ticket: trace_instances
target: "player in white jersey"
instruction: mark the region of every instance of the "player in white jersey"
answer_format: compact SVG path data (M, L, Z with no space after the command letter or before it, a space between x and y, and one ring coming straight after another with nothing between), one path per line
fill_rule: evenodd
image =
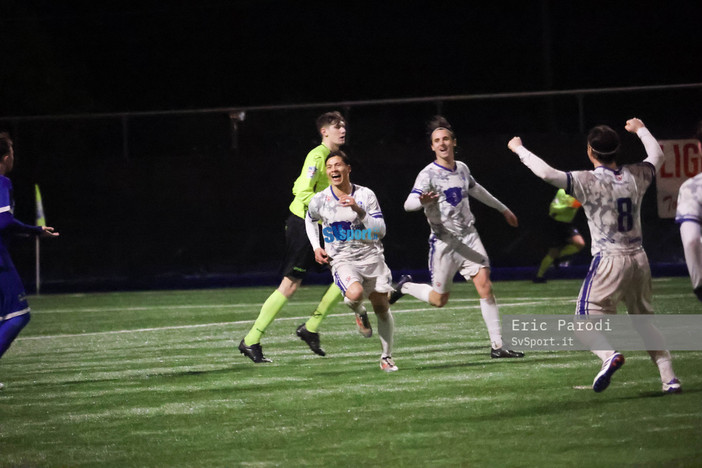
M326 160L326 172L331 185L314 196L310 202L305 220L308 237L315 254L315 260L321 264L331 264L333 279L345 296L345 301L358 315L364 296L368 297L378 320L378 332L382 347L380 366L383 371L390 372L398 370L392 358L394 319L389 309L388 294L393 291L391 283L391 272L385 263L381 240L386 232L385 222L375 194L370 189L350 183L351 166L345 153L340 150L330 153ZM321 247L317 224L322 221L322 234L325 247Z
M474 224L475 220L469 204L469 195L502 213L508 224L514 227L518 225L517 217L503 204L475 181L467 165L460 161L456 161L454 152L457 141L449 123L443 116L436 116L428 125L428 132L435 160L420 172L404 205L405 211L416 211L423 209L431 229L430 239L429 266L432 281L431 285L416 283L408 276L402 277L390 299L391 304L397 301L402 295L407 294L437 307L443 307L448 301L453 278L459 270L466 280L472 280L480 299L481 312L489 333L492 358L511 358L524 357L523 353L510 350L503 347L499 312L493 292L489 271L489 259Z
M617 304L623 300L629 314L652 314L651 297L651 273L647 257L642 245L640 214L643 197L663 162L663 154L658 143L640 119L627 120L625 130L638 135L645 147L647 158L641 163L618 166L615 159L619 149L619 135L608 126L597 126L588 133L587 155L595 170L565 172L554 169L523 146L519 136L510 140L508 146L534 174L579 200L587 217L591 238L593 259L578 298L575 314L584 318L616 313ZM594 352L602 361L602 366L593 383L593 390L599 393L608 387L612 374L624 364L624 357L614 350L596 350ZM666 350L648 350L649 354L659 370L665 393L681 392L680 383L673 371L671 354ZM662 342L660 332L649 322L639 328L639 332Z
M702 302L702 172L694 177L684 182L679 189L675 221L680 224L680 232L686 261L694 292L698 299ZM702 120L698 125L696 137L699 141L698 147L702 154Z
M301 171L293 186L294 199L289 207L290 212L285 224L285 255L281 267L282 280L278 288L271 293L263 304L253 325L238 346L239 351L255 363L273 362L262 351L261 340L264 334L275 318L299 288L310 267L315 266L313 253L307 240L304 220L309 202L315 194L328 186L327 177L323 174L325 157L333 150L339 149L346 141L346 120L338 111L322 113L316 120L317 128L322 140L320 144L308 153ZM321 323L342 297L340 290L333 283L327 290L310 318L296 329L297 336L306 343L315 354L326 356L325 351L321 348L318 330Z

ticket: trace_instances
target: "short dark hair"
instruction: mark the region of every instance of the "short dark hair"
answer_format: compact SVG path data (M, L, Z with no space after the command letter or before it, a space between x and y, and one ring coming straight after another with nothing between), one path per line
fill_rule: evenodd
M340 150L336 150L331 152L330 153L326 158L325 160L325 164L330 158L335 157L340 157L344 163L348 166L352 165L351 164L350 159L344 151Z
M619 150L620 142L617 132L607 125L599 125L590 130L587 137L587 143L592 149L594 157L599 161L603 163L610 163L615 161Z
M702 143L702 120L697 123L695 134L695 138L701 143Z
M0 131L0 158L4 157L10 153L10 148L12 145L12 140L8 132Z
M342 122L345 122L346 120L340 112L336 111L327 112L319 116L316 121L317 131L321 132L322 128L333 125L336 125Z

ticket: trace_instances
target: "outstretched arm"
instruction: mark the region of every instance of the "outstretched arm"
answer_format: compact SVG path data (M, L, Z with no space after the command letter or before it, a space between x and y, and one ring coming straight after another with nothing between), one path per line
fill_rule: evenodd
M483 187L483 186L476 182L468 191L470 195L490 207L493 208L499 212L504 216L507 223L514 227L518 227L518 221L515 215L506 206Z
M525 148L522 144L521 138L515 136L509 141L508 145L509 149L516 153L519 157L522 163L526 166L538 177L546 182L559 188L567 188L568 178L566 172L555 169L549 165L540 158Z
M432 191L426 192L420 192L413 190L409 195L406 200L404 204L405 211L417 211L426 206L436 202L440 196L438 194Z
M637 134L644 146L648 157L643 161L652 164L657 173L664 161L664 154L659 144L641 120L637 118L632 118L626 122L625 128L628 132Z
M33 226L27 225L14 218L12 214L8 211L0 212L0 232L6 230L13 233L36 235L43 237L55 237L59 235L59 233L55 231L53 227L43 226Z

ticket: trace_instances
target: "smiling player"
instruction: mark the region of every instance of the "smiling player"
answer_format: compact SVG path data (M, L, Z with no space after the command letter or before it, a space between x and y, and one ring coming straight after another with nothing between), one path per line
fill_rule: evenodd
M488 331L491 343L491 358L523 358L523 353L503 348L499 313L492 287L488 256L474 225L475 221L469 202L469 196L473 197L502 214L509 226L518 227L517 217L502 203L476 182L466 164L455 159L456 138L449 122L443 116L436 116L427 126L431 147L436 159L420 172L404 205L405 211L418 211L423 209L431 229L429 263L432 285L413 283L410 276L403 276L390 298L391 305L406 293L437 307L442 307L448 302L453 278L459 270L466 280L472 280L480 299L481 312Z
M307 239L304 220L310 201L315 194L329 185L324 166L325 159L330 152L338 150L346 141L346 119L338 112L327 112L317 118L317 128L322 138L321 144L310 151L306 158L299 176L293 186L294 198L289 208L291 213L286 221L286 250L281 271L283 278L279 286L265 301L255 322L249 332L239 344L238 350L255 363L272 362L263 355L260 341L267 328L287 302L299 288L310 267L314 265L314 255ZM326 354L321 348L317 330L321 322L342 297L341 291L332 283L307 323L299 326L296 332L301 339L306 342L313 352L322 356Z
M390 372L398 370L392 358L394 319L389 309L388 293L393 291L391 284L391 272L385 263L381 240L386 232L385 222L375 194L370 189L350 183L351 164L345 153L341 150L330 153L326 161L326 173L332 185L314 196L310 203L306 219L307 235L318 263L331 265L334 281L344 294L350 307L357 310L365 296L369 298L378 321L378 333L382 346L380 366L383 371ZM323 225L323 232L330 233L331 241L321 246L317 227L320 220Z

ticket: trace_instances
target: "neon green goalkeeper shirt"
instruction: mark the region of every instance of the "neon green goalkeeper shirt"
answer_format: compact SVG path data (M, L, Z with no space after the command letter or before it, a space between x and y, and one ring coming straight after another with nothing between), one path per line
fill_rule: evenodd
M325 164L326 157L330 154L330 150L322 144L321 144L309 152L303 165L301 173L294 183L292 190L294 198L289 208L292 213L304 219L310 202L313 196L329 186L329 182L326 175Z
M571 223L577 213L578 209L582 206L579 201L570 195L566 194L565 190L561 188L557 192L550 205L549 211L549 215L557 221L567 223Z

